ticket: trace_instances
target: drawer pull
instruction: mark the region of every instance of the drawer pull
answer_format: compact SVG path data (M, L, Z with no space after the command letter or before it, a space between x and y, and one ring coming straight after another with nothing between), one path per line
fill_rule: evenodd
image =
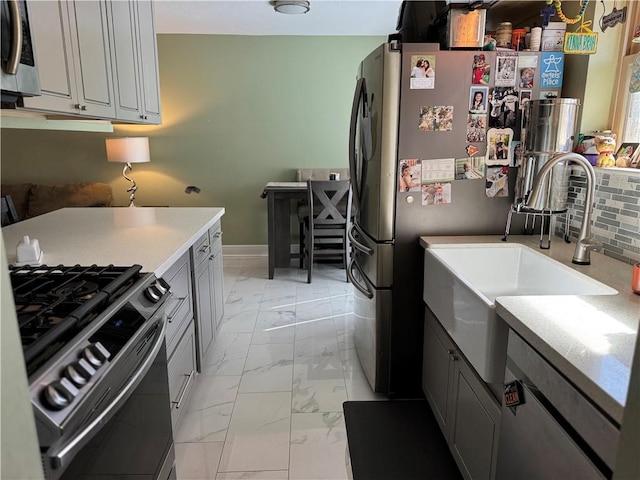
M180 309L184 303L188 298L189 297L178 297L177 299L178 301L175 308L172 311L167 317L167 321L170 323L172 322L175 315Z
M174 404L176 409L179 409L186 393L193 377L195 374L195 370L192 370L188 375L184 373L184 376L188 377L185 383L177 401L172 401L172 404Z
M220 231L216 232L213 236L215 239L216 237L216 239L221 237L222 233L222 231Z
M202 245L204 246L200 247L199 252L203 253L207 251L210 247L210 244L206 244L208 245Z

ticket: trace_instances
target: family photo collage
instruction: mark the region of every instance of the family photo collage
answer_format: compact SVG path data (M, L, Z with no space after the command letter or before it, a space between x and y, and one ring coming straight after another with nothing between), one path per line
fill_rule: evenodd
M422 192L422 206L452 203L451 182L459 180L486 180L485 194L489 197L508 197L508 183L509 167L518 167L522 152L521 127L526 121L526 104L532 99L535 88L539 90L538 99L557 98L561 87L564 56L558 52L543 52L541 56L520 54L510 51L498 51L491 65L487 60L487 55L481 52L474 55L468 72L471 78L466 116L466 157L437 159L400 159L398 171L400 192ZM454 122L454 107L450 105L421 105L418 114L418 128L425 132L439 132L452 131ZM436 54L417 54L411 56L410 89L435 89L437 82Z

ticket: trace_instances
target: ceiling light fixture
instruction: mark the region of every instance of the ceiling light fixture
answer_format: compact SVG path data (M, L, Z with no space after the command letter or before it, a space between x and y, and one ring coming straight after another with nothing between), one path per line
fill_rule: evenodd
M302 14L307 13L310 9L310 2L305 0L276 0L274 4L274 8L277 12L285 14Z

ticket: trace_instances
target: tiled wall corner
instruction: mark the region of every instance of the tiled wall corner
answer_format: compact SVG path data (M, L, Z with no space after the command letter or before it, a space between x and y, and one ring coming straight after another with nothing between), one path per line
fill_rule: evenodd
M640 172L626 170L602 169L595 169L597 182L592 219L592 235L603 244L603 253L626 263L640 262ZM569 187L568 212L570 216L569 227L569 234L573 240L577 239L583 217L584 197L584 191L586 187L586 177L581 168L574 167L570 178ZM565 215L559 215L556 224L556 234L562 236L564 232Z

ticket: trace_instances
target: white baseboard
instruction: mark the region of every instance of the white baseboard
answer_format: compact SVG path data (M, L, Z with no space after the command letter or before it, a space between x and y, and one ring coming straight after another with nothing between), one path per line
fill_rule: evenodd
M268 254L268 245L223 245L223 256L231 257L232 256L262 256L266 257Z
M223 245L223 256L231 257L234 256L261 256L268 257L268 245ZM297 253L299 250L299 244L292 244L291 249L292 253Z

